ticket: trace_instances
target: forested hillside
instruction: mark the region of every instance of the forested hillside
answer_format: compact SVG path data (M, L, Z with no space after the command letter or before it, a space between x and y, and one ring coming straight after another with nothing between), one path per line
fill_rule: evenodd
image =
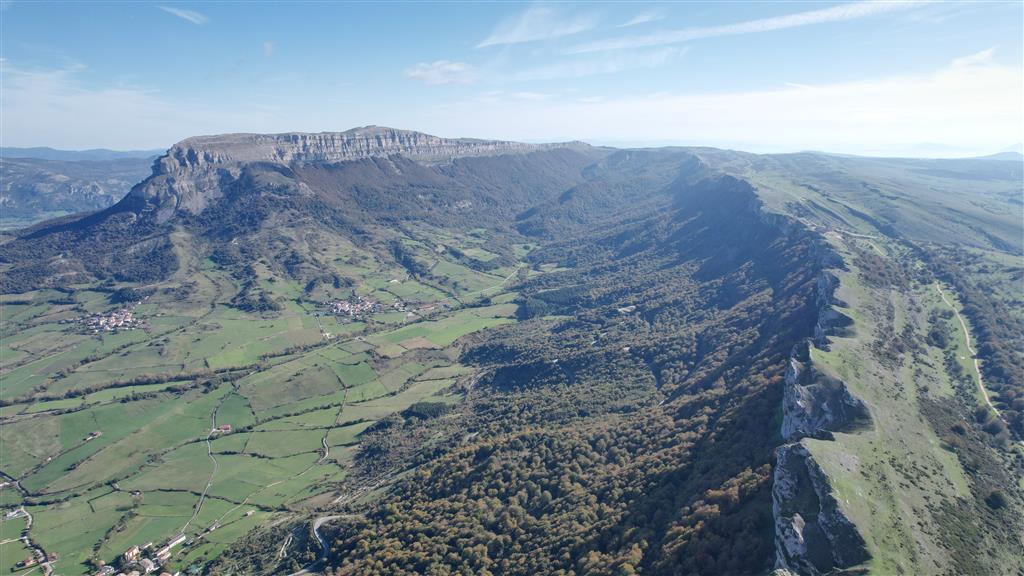
M1021 571L1024 539L1020 285L1022 266L1019 165L998 160L954 161L877 160L809 154L762 156L709 149L612 150L575 143L542 145L438 137L368 126L343 133L217 136L188 139L172 148L125 199L105 210L41 223L3 238L0 248L4 314L2 505L28 534L16 545L55 554L57 571L74 575L141 565L123 554L137 544L165 570L212 574L708 574L1011 574Z

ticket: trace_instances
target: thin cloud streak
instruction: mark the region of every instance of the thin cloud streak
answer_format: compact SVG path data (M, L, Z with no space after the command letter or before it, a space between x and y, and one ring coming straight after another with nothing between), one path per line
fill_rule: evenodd
M927 3L929 0L906 0L884 1L868 0L821 9L725 25L698 27L640 35L628 36L585 43L571 47L565 52L570 54L585 53L673 44L714 37L758 33L832 22L847 21L911 8Z
M597 18L589 14L576 15L566 18L554 8L541 5L533 5L517 16L506 20L499 24L489 36L478 44L477 48L502 45L509 45L563 37L587 31L593 28L597 22Z
M165 147L182 138L198 134L244 131L247 127L262 126L268 131L282 127L273 125L275 119L258 110L235 105L228 109L210 109L193 100L171 100L158 91L137 86L117 85L94 87L80 82L81 65L74 65L63 69L33 70L18 68L5 61L0 66L0 75L5 89L0 94L0 109L4 110L4 141L30 146L49 145L72 149L103 147L114 149L144 149Z
M406 69L403 73L406 78L418 80L430 85L451 84L471 84L474 79L474 69L469 64L444 60L440 60L430 63L420 63L410 68Z
M638 14L631 19L617 26L620 28L633 26L653 22L664 20L666 17L665 13L654 11L646 11Z
M827 84L786 86L770 90L717 93L665 93L617 98L557 99L536 102L498 96L491 101L466 101L440 109L427 129L499 135L503 138L530 141L551 141L569 137L592 142L638 142L716 146L759 152L789 152L812 149L842 153L923 156L947 155L955 148L963 156L991 153L1020 140L1020 127L1024 121L1020 103L1024 98L1024 75L1017 67L997 64L986 51L956 60L931 74L889 77ZM940 143L952 148L929 152L921 143Z
M665 65L682 56L689 50L685 47L668 47L652 50L564 62L531 68L512 73L506 78L510 81L521 82L579 78L597 75L618 73L630 70L654 68Z
M159 6L160 9L179 18L180 18L197 25L203 25L209 22L209 18L203 14L196 11L166 6Z

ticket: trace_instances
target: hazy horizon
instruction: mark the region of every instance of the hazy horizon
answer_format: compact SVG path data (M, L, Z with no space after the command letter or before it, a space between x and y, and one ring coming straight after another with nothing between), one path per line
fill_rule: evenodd
M708 146L761 153L811 150L873 156L956 157L985 155L1020 146L1024 93L1021 69L1022 4L1011 2L957 3L899 1L893 2L614 4L513 3L501 4L313 4L300 11L274 4L136 3L2 3L2 144L6 146L120 150L164 148L193 135L238 132L272 133L338 131L372 123L444 136L527 141L580 140L595 144Z
M799 149L764 149L760 150L726 146L717 146L705 143L691 143L683 141L604 141L600 140L588 141L567 137L541 140L537 139L525 139L520 141L527 143L550 143L579 141L592 146L625 149L682 147L680 148L713 148L753 154L785 154L808 153L831 155L888 158L916 158L939 159L975 158L1007 153L1015 153L1024 155L1024 144L1010 145L997 150L969 153L965 152L957 153L957 149L938 144L934 145L922 144L915 153L887 153L882 150L857 154L827 150ZM100 147L78 148L59 148L45 145L29 146L1 146L5 150L14 150L50 149L55 151L68 153L102 151L117 153L163 153L180 141L166 145L149 148L106 148ZM472 135L453 135L431 134L447 138L459 138L504 140L500 138L491 138ZM341 132L359 127L353 127L348 129L315 131L324 133ZM202 136L209 136L214 134L198 134L187 137ZM285 131L280 133L299 133L302 131ZM259 133L250 131L240 133ZM388 126L404 130L405 128Z

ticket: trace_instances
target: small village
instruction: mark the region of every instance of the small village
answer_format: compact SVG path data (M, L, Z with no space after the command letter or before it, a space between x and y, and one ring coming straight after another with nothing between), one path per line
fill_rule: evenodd
M144 327L144 321L134 316L133 308L123 308L111 312L79 317L61 321L62 324L72 323L76 323L82 326L85 330L95 334L102 332L112 332L122 330L130 330Z
M339 316L346 315L350 317L356 317L375 313L380 311L381 307L379 302L361 297L359 297L354 300L345 300L328 302L326 303L330 313Z

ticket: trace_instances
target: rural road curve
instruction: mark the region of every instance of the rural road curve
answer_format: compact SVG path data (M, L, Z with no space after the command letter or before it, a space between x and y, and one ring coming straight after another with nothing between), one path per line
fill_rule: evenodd
M327 552L327 544L319 530L323 523L343 517L343 515L331 515L329 516L323 516L316 518L313 524L313 532L321 548L320 557L316 561L299 571L291 574L288 576L301 576L305 574L310 574L314 567L322 563L326 560Z

